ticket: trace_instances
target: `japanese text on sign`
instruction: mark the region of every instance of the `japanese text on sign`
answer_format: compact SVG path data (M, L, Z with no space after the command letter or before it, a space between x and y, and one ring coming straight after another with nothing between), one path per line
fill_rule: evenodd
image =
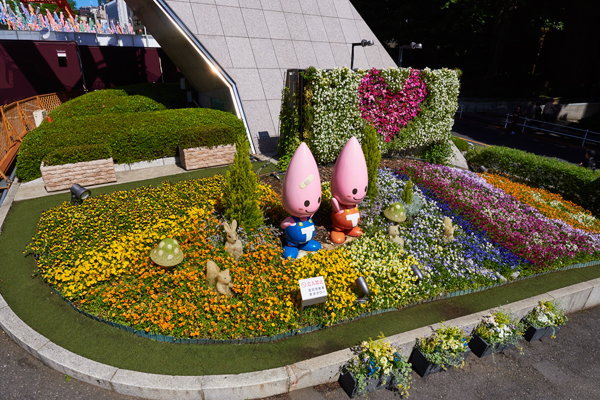
M314 302L313 304L319 302L326 301L327 293L324 278L321 276L317 277L299 280L299 284L302 298L303 302L320 299L323 298L323 300Z

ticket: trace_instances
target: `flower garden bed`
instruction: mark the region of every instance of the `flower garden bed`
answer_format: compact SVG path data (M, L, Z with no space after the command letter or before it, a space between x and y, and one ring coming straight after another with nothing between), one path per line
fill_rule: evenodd
M421 211L400 228L405 241L405 252L388 241L385 234L388 223L380 215L383 208L399 197L407 176L380 169L378 198L364 203L361 211L366 235L348 245L302 258L293 263L282 260L278 232L274 227L286 216L277 196L270 187L260 186L261 200L267 223L259 232L239 232L244 244L244 254L237 263L223 250L224 234L219 218L222 176L204 179L95 197L78 206L64 204L44 213L39 224L39 230L28 250L35 254L43 278L77 308L90 315L154 338L170 337L174 340L202 343L224 339L238 341L256 338L280 338L304 328L309 330L435 298L477 290L515 279L517 272L521 277L598 259L598 234L570 228L566 222L551 220L496 188L477 175L437 166L411 164L400 166L402 174L411 174L416 183L415 194L424 202ZM473 207L466 195L451 197L436 181L458 193L468 183L498 203L514 209L497 209L512 217L506 221L519 229L500 231L486 219L487 209ZM563 241L564 252L552 258L540 256L544 250L521 245L507 237L509 233L538 226L557 230L553 234ZM299 309L297 280L320 275L325 276L329 297L322 320L319 306L304 310L305 325L298 325ZM150 262L149 252L163 237L176 237L185 255L184 261L170 273ZM205 267L208 259L215 261L221 269L230 268L234 293L232 297L219 297L205 283ZM358 276L365 276L371 290L371 300L366 304L354 305L354 300L363 295L352 285ZM447 215L459 226L452 243L443 243L441 222ZM411 271L411 265L419 265L425 276L420 286ZM535 216L534 222L525 225L524 217ZM321 218L328 213L324 203Z

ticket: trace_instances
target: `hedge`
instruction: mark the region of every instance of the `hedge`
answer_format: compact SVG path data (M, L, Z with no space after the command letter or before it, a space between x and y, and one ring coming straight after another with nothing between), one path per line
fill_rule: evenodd
M190 140L190 136L199 137L198 127L210 125L222 125L220 134L213 137L208 134L201 142L209 147L225 144L233 144L237 135L245 135L243 123L235 115L217 110L195 108L191 109L168 110L144 113L112 114L67 119L59 122L46 123L27 134L22 143L17 160L17 175L21 181L29 181L41 177L39 168L44 157L54 150L67 147L95 144L105 144L111 147L114 163L131 163L152 160L164 157L176 156L178 146Z
M600 180L597 179L600 175L588 169L553 158L539 156L519 150L503 147L486 147L472 150L468 152L466 158L473 169L478 170L481 165L493 172L503 174L515 180L523 182L535 187L541 187L552 192L559 194L564 198L574 202L589 210L596 216L600 216L600 205L598 193L600 189Z
M118 113L148 112L166 110L165 106L147 97L140 95L135 95L129 96L125 90L121 89L107 89L88 93L70 100L55 108L49 115L54 123L67 119L79 117Z
M56 149L48 154L43 160L43 161L46 166L53 165L60 165L98 160L107 159L112 157L112 152L110 147L105 144L98 144L92 145L75 146Z
M345 67L328 70L316 69L311 67L303 74L305 81L302 109L302 138L306 141L318 163L330 163L336 160L342 148L350 137L355 136L362 143L362 128L370 122L377 130L379 149L383 152L391 152L420 147L449 139L455 112L458 106L457 100L460 86L457 72L449 69L431 70L427 68L423 70L404 68L377 69L352 71ZM282 107L282 124L290 119L290 110ZM286 140L293 142L293 133L285 132Z

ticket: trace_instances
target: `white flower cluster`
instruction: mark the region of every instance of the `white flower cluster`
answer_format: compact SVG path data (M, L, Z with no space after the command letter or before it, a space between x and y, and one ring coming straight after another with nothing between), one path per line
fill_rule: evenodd
M331 70L316 70L314 79L311 84L311 104L315 113L308 143L318 163L331 163L335 161L344 145L350 137L355 136L362 144L362 129L366 123L360 114L358 88L362 78L369 71L361 70L354 72L345 67ZM403 149L420 146L446 139L449 135L454 122L454 115L458 107L457 99L460 85L456 71L447 69L432 70L427 68L421 71L423 80L427 86L427 95L421 104L419 114L389 142L385 142L381 136L379 143L382 151ZM409 75L411 69L383 69L381 74L392 91L399 91L403 89L405 80Z

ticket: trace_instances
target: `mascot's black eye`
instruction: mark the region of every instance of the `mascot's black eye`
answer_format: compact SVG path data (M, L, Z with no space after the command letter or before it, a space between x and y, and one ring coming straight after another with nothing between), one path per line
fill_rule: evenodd
M306 200L304 203L305 207L308 207L310 205L310 201Z
M367 192L368 188L368 186L365 186L365 192Z
M322 202L321 201L321 197L318 198L318 203Z
M353 194L357 194L357 190L358 191L355 187L352 191Z

